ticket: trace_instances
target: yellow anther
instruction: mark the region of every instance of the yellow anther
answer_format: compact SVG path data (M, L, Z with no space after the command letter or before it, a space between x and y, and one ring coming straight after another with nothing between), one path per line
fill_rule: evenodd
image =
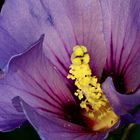
M101 86L98 82L97 78L94 76L92 76L91 70L89 65L90 57L88 53L87 52L87 48L83 46L78 46L78 45L73 48L73 52L71 56L71 61L72 63L70 67L69 73L67 77L69 79L75 80L75 84L77 87L78 88L74 94L81 101L80 106L81 108L85 110L85 116L99 123L99 125L95 125L93 128L93 130L99 130L104 129L105 125L104 127L103 121L100 121L98 120L105 119L109 120L109 124L105 123L107 124L109 128L113 126L119 118L117 116L110 107L107 99L103 93L101 87ZM112 123L110 124L110 118L112 119L113 121L113 125ZM108 119L108 114L110 117Z
M84 53L88 52L87 51L87 48L86 47L81 45L76 45L78 46L73 47L73 51L74 53L80 50L81 51Z
M75 91L74 95L77 96L80 94L76 92Z
M84 110L89 111L89 107L88 109L86 102L82 101L80 105L80 107L86 109Z
M93 112L89 112L88 115L90 118L94 118L95 116Z
M79 58L73 58L72 61L72 63L76 65L80 65L81 63L81 59Z
M83 58L82 59L82 60L84 64L88 64L90 60L89 54L85 54Z
M79 94L78 99L79 97L79 100L83 99L84 95L83 97L83 94Z
M73 48L74 54L76 56L83 56L84 55L84 51L83 51L82 47L77 46Z

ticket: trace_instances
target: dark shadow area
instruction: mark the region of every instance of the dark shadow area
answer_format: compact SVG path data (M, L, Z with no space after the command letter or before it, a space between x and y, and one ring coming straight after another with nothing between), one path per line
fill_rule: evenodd
M113 80L114 85L116 89L118 92L123 94L127 92L126 91L124 79L123 75L118 75L112 72L108 73L104 71L103 72L100 83L103 83L106 79L107 77L111 77Z
M0 135L0 140L40 140L39 136L38 135L31 125L30 124L26 124L22 126L21 127L14 130L14 131L2 133L1 131Z
M5 1L6 0L0 0L0 12L1 10L1 9Z

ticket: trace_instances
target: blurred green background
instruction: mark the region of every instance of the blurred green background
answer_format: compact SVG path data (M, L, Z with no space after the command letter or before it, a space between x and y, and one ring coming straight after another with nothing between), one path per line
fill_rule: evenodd
M26 124L22 126L11 132L4 133L0 133L0 140L40 140L39 136L37 134L30 124ZM128 126L125 126L112 132L106 140L140 140L140 125L132 125ZM4 1L5 0L0 0L0 10L2 6L2 5Z

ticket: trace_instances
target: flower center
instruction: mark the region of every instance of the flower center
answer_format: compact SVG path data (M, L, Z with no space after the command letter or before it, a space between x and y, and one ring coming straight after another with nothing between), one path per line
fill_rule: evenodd
M67 78L75 81L75 84L77 88L76 92L74 94L78 99L80 102L80 106L82 110L82 114L86 121L89 127L94 131L102 131L106 130L110 128L118 121L118 117L113 111L109 104L109 102L105 96L102 91L101 86L98 82L97 78L94 76L92 76L92 73L89 65L90 57L87 51L87 48L83 46L76 46L73 48L73 52L71 56L71 60L72 64L71 63L69 73L67 77Z

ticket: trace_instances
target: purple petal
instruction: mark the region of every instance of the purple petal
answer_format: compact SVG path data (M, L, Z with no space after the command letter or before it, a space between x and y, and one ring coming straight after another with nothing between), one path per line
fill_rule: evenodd
M3 69L5 65L6 65L8 61L12 56L22 52L26 50L29 46L37 40L40 36L39 32L36 32L38 31L33 29L37 29L35 21L30 18L30 14L28 14L28 6L25 1L13 0L6 0L4 4L1 12L0 19L0 43L1 41L0 50L0 68Z
M2 94L0 101L0 131L10 131L20 126L26 119L23 113L17 112L15 108L13 107L11 101L10 103L11 98L9 94L9 96L6 96L6 101L5 99L5 96L3 95Z
M103 33L102 31L103 29L101 9L99 1L89 1L85 2L84 0L71 1L71 0L66 1L64 0L56 1L58 0L42 0L38 1L30 0L26 0L22 1L18 0L7 0L2 10L2 14L0 26L7 30L12 36L19 44L23 44L23 46L27 46L36 40L37 40L40 35L44 33L45 37L44 44L48 44L46 48L47 56L54 65L66 76L68 71L68 68L70 64L70 55L72 52L72 47L78 44L86 45L89 49L91 56L92 61L91 62L91 66L93 67L93 71L95 75L99 76L101 75L106 58L106 50Z
M40 37L39 33L37 37L37 34L35 39L34 35L35 37L34 29L31 33L28 29L27 25L30 26L32 26L32 29L36 27L31 24L31 20L30 22L27 22L26 14L26 10L25 10L24 6L19 6L17 1L11 1L7 0L5 2L1 12L0 19L0 43L1 41L0 50L0 68L3 69L5 65L6 65L8 61L12 56L22 52L24 51L34 42ZM22 12L18 11L18 8L16 7L20 7L21 10L22 8ZM26 21L21 20L22 18L25 19L26 17ZM18 16L13 16L16 14ZM26 15L25 17L23 16L25 14ZM14 7L11 6L15 5L14 6ZM25 11L23 11L24 9ZM22 15L20 15L21 13Z
M64 105L71 103L75 104L75 102L73 98L71 93L64 82L64 80L56 70L56 69L45 56L42 49L43 37L41 37L39 41L34 44L31 49L24 53L16 56L11 59L7 68L9 70L8 71L4 77L0 80L0 92L2 96L6 93L6 96L10 95L9 94L13 97L18 96L22 97L24 100L32 106L38 109L41 113L46 114L44 113L48 112L53 115L59 116L60 117L64 117Z
M9 93L4 93L3 91L3 93L0 91L1 96L0 101L0 131L10 131L20 126L20 124L21 126L23 122L27 120L26 119L24 115L20 110L20 112L16 112L18 111L14 108L16 107L13 107L12 102L12 98L14 97L13 95ZM2 78L5 76L0 77ZM16 106L19 107L19 106L20 105ZM2 75L4 75L3 73Z
M140 71L140 46L139 48L140 40L140 11L140 3L136 0L114 0L108 1L110 0L103 0L105 1L101 1L104 17L104 28L106 43L108 47L108 56L106 66L106 71L109 73L113 72L115 75L119 76L123 75L125 86L127 92L132 92L138 87L140 83L140 79L139 75Z
M137 123L134 118L131 114L126 114L121 116L120 117L121 121L120 126L129 125L131 123Z
M140 108L134 115L134 120L135 118L136 123L140 124Z
M102 86L103 90L103 91L108 99L110 103L110 104L114 110L118 115L122 115L127 113L127 111L128 111L135 108L136 106L140 104L140 91L139 89L136 93L129 95L127 95L121 94L116 91L111 78L109 77L103 84Z
M24 50L25 49L21 46L23 45L18 44L12 37L13 36L10 36L8 32L0 27L0 44L1 42L0 47L0 68L3 68L7 63L11 56L17 54L19 52Z
M39 24L36 18L34 19L32 18L34 18L30 13L33 7L27 1L27 0L22 1L18 0L6 0L4 4L1 12L0 21L0 27L9 33L9 34L18 44L22 44L24 47L28 46L32 43L36 41L40 36L42 33L42 31L40 35L39 28L41 31L41 24ZM41 15L42 13L41 9L39 6L38 9ZM38 4L36 3L36 1L34 5ZM39 27L40 25L40 29Z
M73 124L69 122L64 121L64 120L49 116L50 115L47 115L44 117L37 113L37 111L22 100L20 100L21 105L25 114L29 121L34 127L42 139L43 140L55 140L53 139L62 140L60 139L69 140L102 140L104 139L106 134L105 133L94 135L91 133L86 132L84 128L75 124Z
M97 0L94 1L90 0L85 2L84 0L79 0L75 1L67 0L68 1L63 0L63 4L65 7L67 15L69 18L73 27L73 31L75 36L76 42L76 43L81 44L82 44L88 47L88 50L90 54L91 58L91 65L89 65L93 68L93 72L96 76L100 77L101 74L106 60L106 48L104 39L103 26L102 15L100 2Z

